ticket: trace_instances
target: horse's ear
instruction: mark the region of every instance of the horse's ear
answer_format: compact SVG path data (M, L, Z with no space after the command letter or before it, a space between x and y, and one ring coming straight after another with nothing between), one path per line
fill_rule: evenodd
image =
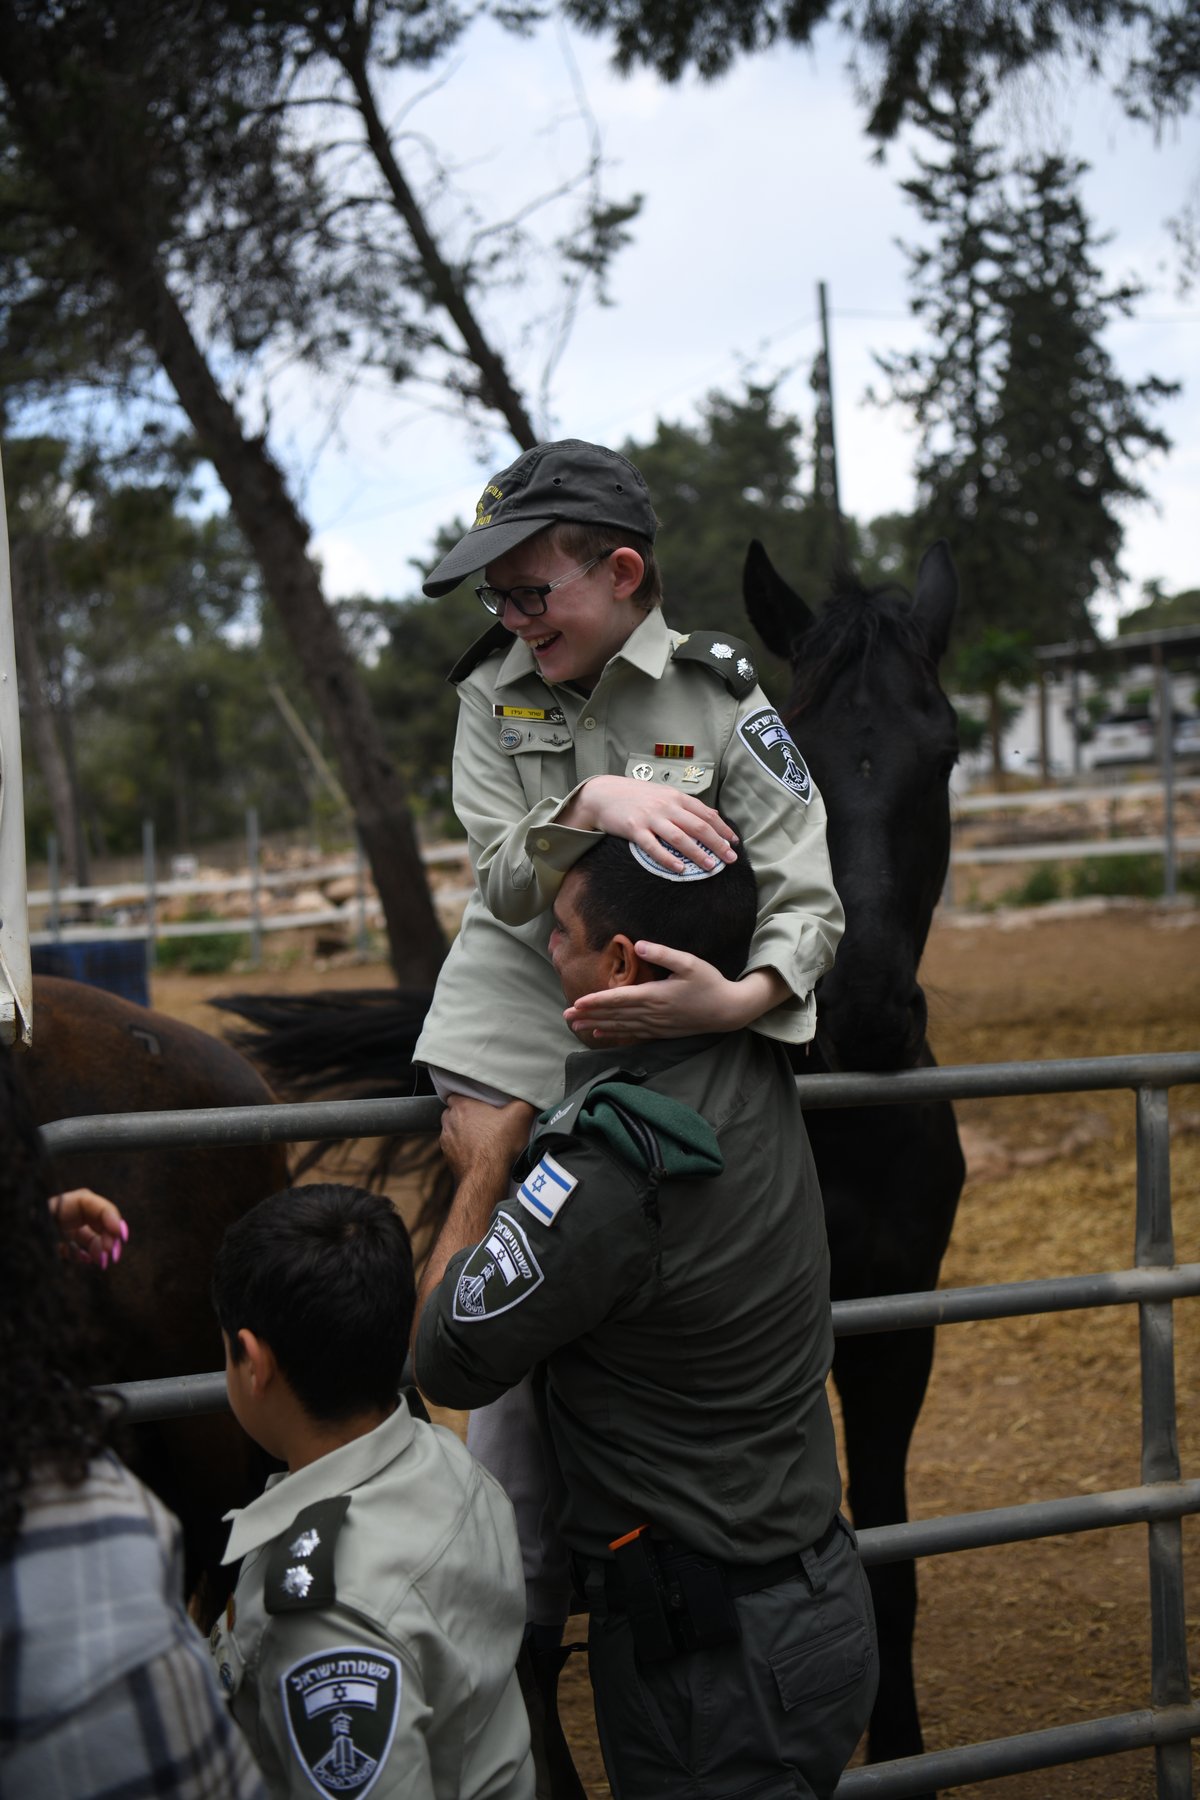
M813 622L813 614L802 598L783 581L772 564L761 542L753 539L748 547L743 570L743 594L746 611L752 625L768 649L781 658L790 660L794 642L807 631Z
M921 623L929 652L935 662L939 662L946 649L959 595L959 583L956 569L946 540L940 538L923 555L918 567L913 602L913 611Z

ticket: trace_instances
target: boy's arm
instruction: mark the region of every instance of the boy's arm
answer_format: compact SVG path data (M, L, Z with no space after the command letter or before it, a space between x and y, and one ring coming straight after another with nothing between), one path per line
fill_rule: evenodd
M698 1031L752 1026L766 1036L801 1043L812 1036L815 1006L811 990L831 965L844 927L844 913L833 882L827 846L825 805L781 719L757 688L742 703L720 767L720 804L742 831L741 853L749 856L758 880L758 920L745 973L734 983L698 959L662 946L637 944L639 957L671 971L667 981L614 989L583 997L563 1015L584 1043L676 1036Z
M552 905L564 875L606 831L637 841L666 868L679 867L660 840L685 845L699 843L729 860L728 833L718 812L696 797L657 784L653 786L617 775L593 776L568 788L573 766L564 760L562 789L530 805L520 778L519 755L505 753L499 744L499 728L487 702L475 688L464 684L459 691L460 704L453 767L453 800L456 813L467 832L474 872L488 910L508 925L524 924ZM554 784L556 750L542 749L538 760L548 767L548 781ZM563 729L563 757L570 745Z
M459 688L459 712L453 763L453 806L467 833L472 865L484 901L495 916L510 925L526 923L553 904L564 871L531 856L526 840L532 830L550 821L566 799L574 769L570 762L563 763L564 789L531 805L521 782L517 756L506 754L499 744L499 729L482 694L465 684ZM574 860L595 842L595 834L579 832ZM556 766L553 751L545 751L538 760ZM569 735L563 732L564 745L569 746Z

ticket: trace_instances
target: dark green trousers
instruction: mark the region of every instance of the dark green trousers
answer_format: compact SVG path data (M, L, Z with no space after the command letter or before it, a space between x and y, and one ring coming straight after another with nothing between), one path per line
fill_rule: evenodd
M602 1574L594 1566L586 1582L591 1613L589 1657L600 1745L615 1800L827 1800L867 1723L878 1681L876 1635L869 1592L851 1530L847 1524L803 1575L736 1599L741 1642L683 1654L664 1662L637 1663L626 1614L606 1609Z

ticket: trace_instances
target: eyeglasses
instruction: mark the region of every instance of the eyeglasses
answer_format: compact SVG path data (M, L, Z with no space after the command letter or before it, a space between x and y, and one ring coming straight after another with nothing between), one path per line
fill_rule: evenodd
M483 583L474 589L485 610L496 616L501 616L506 604L511 603L518 612L527 617L541 616L547 611L546 601L549 594L571 581L588 572L613 553L614 545L551 583L535 585L523 585L510 588L499 588Z

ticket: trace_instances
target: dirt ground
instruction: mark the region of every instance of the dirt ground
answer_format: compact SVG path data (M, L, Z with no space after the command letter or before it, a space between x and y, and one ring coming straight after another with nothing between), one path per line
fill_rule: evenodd
M1128 1527L1005 1548L929 1558L921 1565L916 1660L927 1747L938 1748L1142 1707L1150 1701L1145 1529ZM910 1511L919 1517L1135 1485L1139 1480L1139 1383L1136 1315L1123 1308L944 1327L910 1462ZM950 914L936 923L922 970L930 1001L930 1038L943 1065L1200 1049L1200 912L1135 906L985 915ZM966 1102L958 1107L970 1171L941 1283L945 1287L1120 1268L1132 1265L1135 1177L1133 1096L1118 1092ZM1139 1752L953 1791L1003 1800L1130 1800L1154 1794L1153 1754ZM306 958L301 966L214 978L156 977L154 1004L211 1030L221 1028L204 1003L213 992L384 984L385 969L346 963L315 973ZM1200 1090L1183 1088L1171 1096L1172 1184L1178 1261L1200 1260ZM1200 1303L1184 1301L1174 1309L1182 1473L1200 1470ZM609 1794L596 1746L583 1656L575 1656L564 1678L565 1712L578 1764L593 1800ZM1200 1655L1200 1538L1191 1519L1184 1532L1189 1574L1188 1630Z

